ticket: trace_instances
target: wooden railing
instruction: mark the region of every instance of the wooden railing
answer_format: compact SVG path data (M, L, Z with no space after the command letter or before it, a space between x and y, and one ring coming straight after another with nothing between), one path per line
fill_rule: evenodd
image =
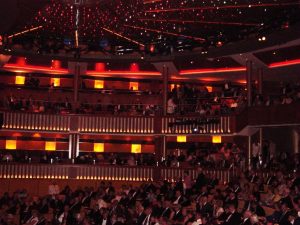
M105 165L75 165L71 164L59 165L37 164L12 164L7 163L3 164L0 164L0 179L66 179L89 180L99 180L122 181L149 181L162 180L175 181L184 177L184 172L187 170L194 180L198 174L197 168L180 168L152 167L123 166ZM229 182L230 180L235 174L233 170L202 170L209 177L217 178L221 182Z

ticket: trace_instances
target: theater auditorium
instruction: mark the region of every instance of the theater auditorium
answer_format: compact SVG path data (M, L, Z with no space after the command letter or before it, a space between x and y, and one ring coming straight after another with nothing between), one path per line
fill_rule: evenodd
M0 225L300 225L300 4L298 0L10 0L0 2Z

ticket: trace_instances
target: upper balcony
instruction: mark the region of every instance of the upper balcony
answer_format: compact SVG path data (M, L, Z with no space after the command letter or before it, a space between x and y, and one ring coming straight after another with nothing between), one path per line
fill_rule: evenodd
M155 135L190 134L212 135L217 134L221 135L236 134L247 126L261 126L296 125L300 123L300 103L293 103L295 104L254 107L248 108L237 114L225 116L213 116L209 117L191 116L123 116L112 115L108 116L71 114L67 115L30 113L15 112L3 111L3 130L16 130L48 132L53 132L70 133L68 132L98 134L104 133L113 134L151 134Z

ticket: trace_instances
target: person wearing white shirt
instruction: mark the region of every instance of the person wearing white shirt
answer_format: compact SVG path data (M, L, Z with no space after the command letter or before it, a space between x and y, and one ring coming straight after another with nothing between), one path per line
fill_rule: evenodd
M48 194L52 196L58 195L60 193L60 189L57 183L53 181L49 186L48 189Z

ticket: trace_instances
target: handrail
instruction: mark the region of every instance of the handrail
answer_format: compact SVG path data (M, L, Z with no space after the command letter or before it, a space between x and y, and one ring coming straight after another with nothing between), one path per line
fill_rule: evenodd
M155 181L167 180L171 182L177 181L179 179L183 179L185 173L187 170L193 179L196 179L198 174L198 168L166 167L128 166L104 165L85 165L63 164L36 164L32 163L28 164L5 163L0 165L0 179L66 179L89 180L102 180L125 181L146 181L150 180ZM208 170L204 169L202 172L211 178L216 178L221 182L229 182L234 175L230 169L222 170L223 169Z

